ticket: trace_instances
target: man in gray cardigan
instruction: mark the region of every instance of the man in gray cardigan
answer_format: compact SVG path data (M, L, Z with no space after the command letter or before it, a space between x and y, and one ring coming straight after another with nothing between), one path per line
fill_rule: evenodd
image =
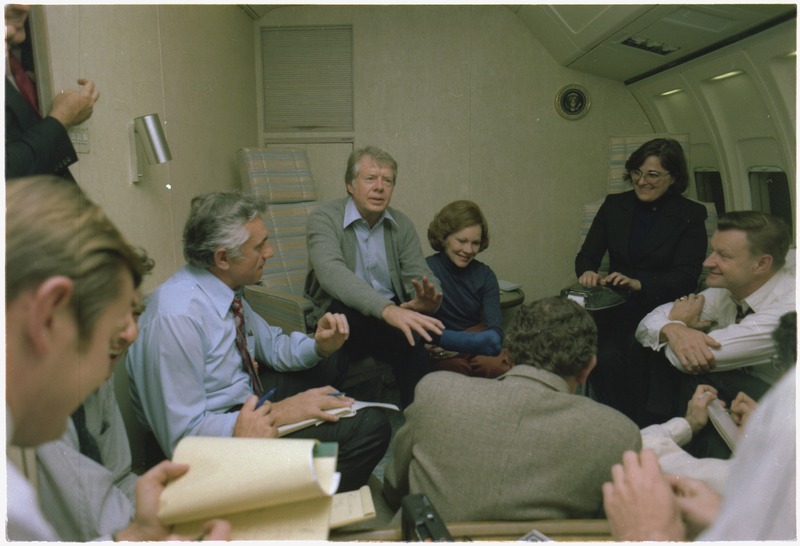
M353 151L348 160L345 179L348 197L321 205L309 216L307 233L310 267L306 280L305 294L314 304L314 316L318 318L328 311L346 314L350 326L350 338L342 349L349 361L372 355L389 363L393 368L400 390L402 406L410 403L416 383L429 369L428 356L423 343L432 341L431 334L441 335L444 325L431 315L439 308L442 296L439 283L426 264L415 228L409 218L389 205L396 182L397 162L386 152L373 146Z
M526 520L600 517L602 506L602 484L610 479L610 470L626 450L639 450L642 444L639 429L631 420L613 408L574 393L585 381L596 364L597 329L589 314L576 303L563 297L549 297L521 307L508 333L507 346L517 365L497 379L470 377L447 371L433 372L420 381L413 404L405 411L405 422L392 441L393 457L385 472L384 495L395 510L405 494L427 494L445 522L499 520Z

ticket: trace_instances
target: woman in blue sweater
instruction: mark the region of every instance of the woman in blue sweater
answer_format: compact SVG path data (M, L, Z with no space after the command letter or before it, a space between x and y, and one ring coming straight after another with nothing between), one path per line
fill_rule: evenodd
M427 234L430 245L437 253L427 258L429 267L442 284L443 300L436 316L447 327L435 346L429 347L434 369L452 371L474 376L496 377L508 371L513 364L507 352L502 349L503 330L498 281L491 268L475 259L476 255L487 248L489 243L488 225L479 207L473 201L459 200L446 205L434 218L429 227Z

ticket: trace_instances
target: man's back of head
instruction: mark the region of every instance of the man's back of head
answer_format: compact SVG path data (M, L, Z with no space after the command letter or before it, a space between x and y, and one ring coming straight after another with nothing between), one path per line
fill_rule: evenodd
M564 297L549 297L521 306L507 336L507 347L518 365L528 365L551 372L562 377L576 377L586 368L595 355L597 342L597 327L588 312L575 302Z

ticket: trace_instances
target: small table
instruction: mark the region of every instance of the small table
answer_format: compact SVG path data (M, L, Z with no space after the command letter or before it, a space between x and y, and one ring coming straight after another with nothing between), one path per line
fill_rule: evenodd
M515 307L522 304L525 298L525 295L522 289L517 289L510 291L500 291L500 305L501 309L507 309Z

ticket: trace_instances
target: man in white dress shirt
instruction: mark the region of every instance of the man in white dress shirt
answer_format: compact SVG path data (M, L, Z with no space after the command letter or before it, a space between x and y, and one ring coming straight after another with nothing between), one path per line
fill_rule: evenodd
M735 455L729 463L729 474L722 497L702 481L673 474L661 465L652 450L644 449L640 453L626 452L621 463L613 466L612 481L603 485L604 505L614 539L625 541L683 541L687 540L714 541L797 540L796 509L796 342L796 313L790 313L780 318L780 324L773 335L777 349L775 363L783 375L747 420Z
M775 352L771 336L783 315L795 310L795 281L793 264L786 267L786 258L792 234L786 224L777 218L758 211L737 211L721 215L711 241L712 253L703 264L708 271L706 282L709 288L698 294L690 294L653 310L640 322L635 336L643 346L659 352L651 372L658 381L651 381L647 410L663 417L674 417L685 406L699 384L713 385L719 397L729 405L740 391L757 400L775 383L781 372L770 364ZM713 454L702 450L697 455Z

